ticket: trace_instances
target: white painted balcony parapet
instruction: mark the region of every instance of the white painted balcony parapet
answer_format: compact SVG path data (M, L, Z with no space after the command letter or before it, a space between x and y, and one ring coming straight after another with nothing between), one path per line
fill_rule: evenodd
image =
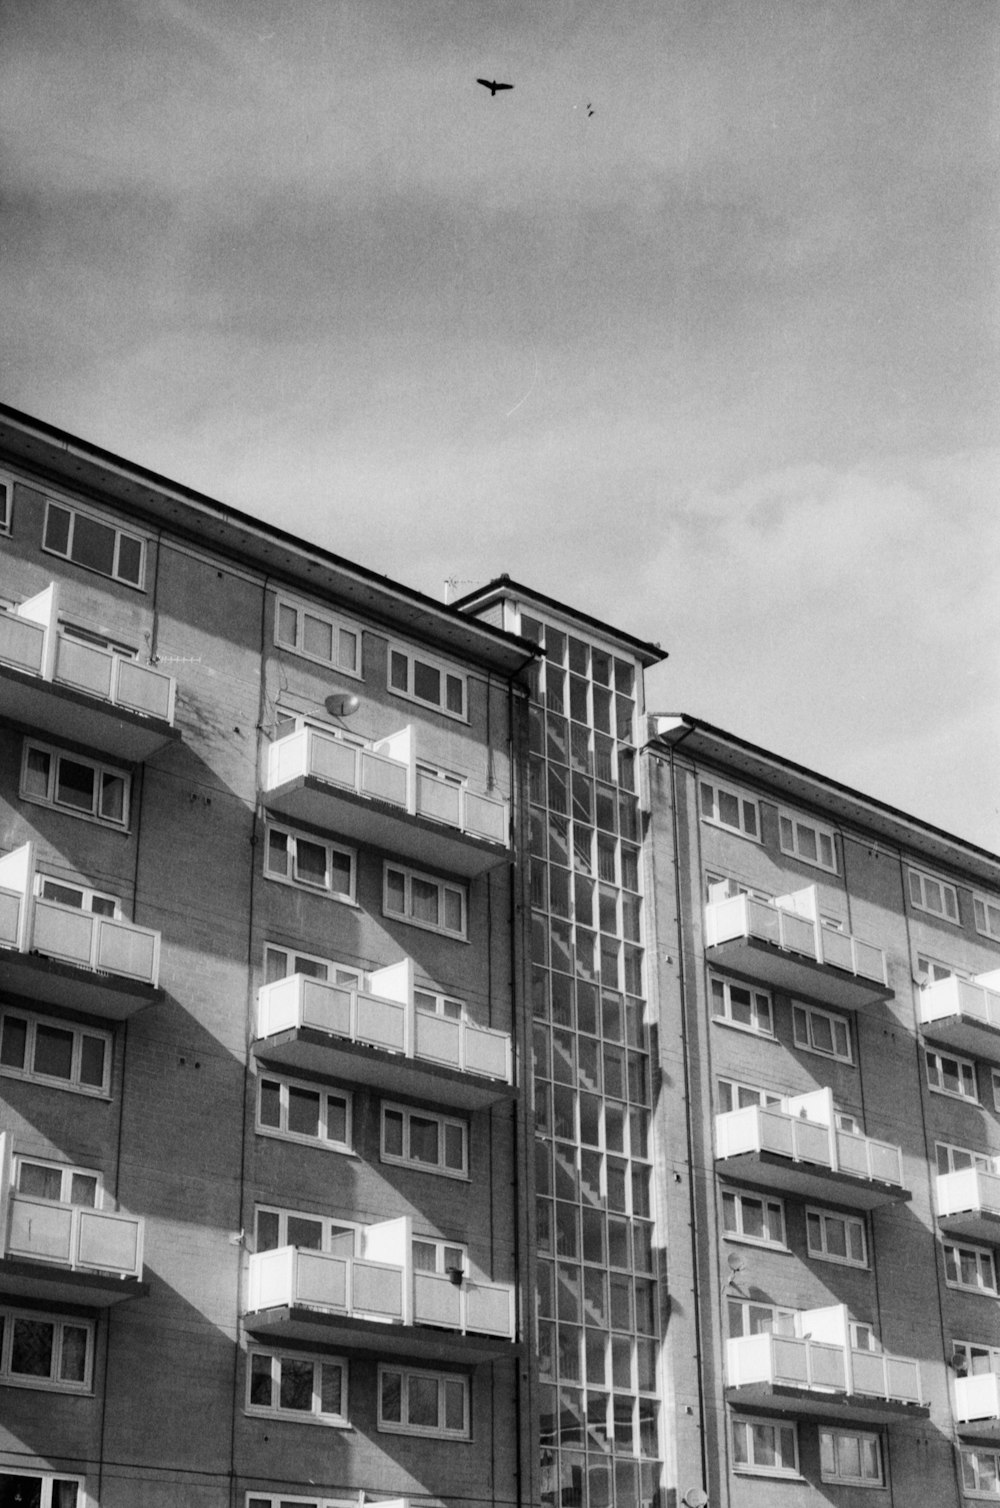
M158 980L160 932L112 917L96 914L34 895L35 881L34 845L30 842L0 859L0 946L24 954L37 954L90 971L119 977L156 988Z
M826 1089L786 1098L771 1106L752 1105L716 1116L716 1155L719 1161L749 1153L770 1153L793 1162L814 1165L849 1177L883 1183L903 1189L902 1150L897 1145L838 1129L831 1090Z
M983 1421L990 1421L1000 1424L1000 1377L994 1371L956 1378L954 1383L955 1397L955 1418L960 1425Z
M742 894L710 900L706 908L706 947L714 947L737 939L752 940L769 944L785 952L799 955L821 965L827 965L866 981L882 986L888 985L884 951L849 934L823 926L818 913L816 886L778 897L773 902Z
M258 1037L265 1040L279 1033L310 1028L337 1038L507 1084L512 1084L512 1041L507 1033L462 1019L448 1018L420 1010L414 1004L413 961L404 958L399 964L371 973L369 990L295 974L264 986L258 991Z
M738 1388L759 1384L776 1388L792 1388L809 1392L857 1395L889 1403L922 1404L919 1361L850 1345L850 1323L845 1305L837 1305L822 1309L801 1312L796 1315L796 1334L789 1336L770 1333L732 1338L727 1341L727 1380L729 1387Z
M57 585L55 583L9 612L0 614L0 663L48 682L96 698L114 707L173 726L176 685L174 678L153 667L105 648L70 637L59 630Z
M1000 1033L1000 988L1000 976L994 971L971 980L961 979L953 976L925 986L918 993L918 1011L920 1024L924 1027L967 1028L983 1028Z
M64 1265L75 1271L110 1273L122 1277L140 1278L142 1271L143 1223L140 1217L51 1201L13 1191L9 1196L4 1227L6 1232L3 1257Z
M277 791L291 781L310 778L359 797L391 805L412 816L422 817L467 836L507 848L509 823L507 801L469 788L419 767L414 728L408 727L368 748L351 744L321 729L305 726L271 743L266 750L263 784L265 792Z
M955 1234L994 1241L1000 1238L1000 1175L992 1169L971 1167L936 1175L936 1207L938 1219L943 1229Z

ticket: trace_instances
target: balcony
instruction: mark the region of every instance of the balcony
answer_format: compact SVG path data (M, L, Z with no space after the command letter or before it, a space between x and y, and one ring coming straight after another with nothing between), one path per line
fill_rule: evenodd
M448 1275L414 1269L411 1258L412 1228L409 1216L368 1227L361 1234L363 1255L349 1256L290 1247L254 1254L249 1259L248 1299L245 1323L248 1332L277 1341L364 1348L385 1355L481 1361L509 1353L514 1337L514 1287L477 1281L464 1276L457 1283Z
M78 1303L103 1308L149 1292L142 1279L144 1221L139 1217L39 1198L15 1191L11 1185L11 1138L6 1132L0 1138L1 1185L4 1191L0 1201L0 1293L56 1303Z
M368 990L296 974L262 987L258 993L256 1056L291 1069L395 1091L474 1111L514 1094L510 1035L463 1019L448 1018L420 1010L414 1004L414 966L409 958L368 975Z
M900 1147L838 1128L831 1090L826 1089L784 1099L772 1106L750 1106L716 1116L716 1168L726 1178L806 1199L831 1200L840 1205L865 1210L911 1199L902 1182L902 1155Z
M0 858L0 988L48 1004L56 1004L111 1021L123 1020L162 997L158 982L160 933L125 921L52 901L36 895L34 845L29 843Z
M506 801L446 780L419 767L415 729L408 727L369 748L358 747L318 728L304 727L275 741L266 749L263 782L266 807L289 818L469 878L507 859L509 850L509 821Z
M0 613L0 693L5 718L131 762L141 762L169 742L180 737L174 726L175 680L157 669L59 630L57 585L53 585L9 613Z
M837 1305L796 1314L794 1335L761 1334L730 1339L727 1343L727 1403L792 1416L890 1423L901 1418L927 1418L930 1410L922 1404L918 1361L852 1346L847 1306Z
M1000 971L991 971L970 981L951 977L926 986L919 991L918 1002L919 1020L925 1037L960 1052L1000 1062Z
M746 894L722 896L723 886L712 886L713 896L706 908L706 955L709 962L766 984L782 992L842 1009L858 1010L893 997L887 978L885 955L881 949L823 925L819 918L815 886L767 902Z
M992 1372L956 1378L954 1384L955 1416L958 1432L964 1438L996 1442L1000 1441L1000 1376Z
M971 1167L936 1176L936 1204L939 1229L951 1235L1000 1245L1000 1175L995 1171Z

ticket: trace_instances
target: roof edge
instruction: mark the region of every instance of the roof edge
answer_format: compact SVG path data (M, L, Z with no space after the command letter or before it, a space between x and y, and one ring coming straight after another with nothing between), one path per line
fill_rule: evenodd
M513 579L505 573L492 579L483 586L455 600L451 605L464 612L473 606L484 606L505 594L526 597L601 632L604 636L628 645L646 669L668 658L668 653L658 644L642 640L608 623Z

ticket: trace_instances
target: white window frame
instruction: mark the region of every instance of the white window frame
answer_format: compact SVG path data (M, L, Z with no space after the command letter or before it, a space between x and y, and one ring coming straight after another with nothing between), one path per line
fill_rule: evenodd
M131 775L129 771L117 765L94 759L32 739L24 739L19 794L22 800L120 831L128 831L131 799ZM58 799L58 768L63 759L93 771L94 777L94 797L89 811L70 803ZM105 775L121 780L123 784L123 811L121 819L108 816L100 810L101 784ZM44 795L28 789L28 766L30 753L43 755L49 762L46 778L46 791Z
M807 1241L806 1246L808 1255L812 1259L863 1269L869 1266L868 1251L867 1223L864 1217L807 1205L805 1211ZM844 1243L847 1254L840 1255L830 1250L828 1228L829 1222L840 1222L844 1227ZM849 1227L860 1232L862 1255L860 1259L850 1255L849 1249L851 1245ZM810 1218L819 1223L820 1246L816 1247L812 1244Z
M835 1428L820 1425L819 1433L820 1455L820 1477L822 1481L866 1488L884 1488L885 1482L882 1437L878 1432ZM863 1455L866 1446L874 1445L878 1471L877 1477L866 1475L863 1470L860 1475L846 1473L839 1468L837 1443L840 1439L858 1443L859 1457ZM824 1440L829 1440L834 1462L833 1469L825 1466Z
M24 1080L94 1097L109 1098L113 1048L112 1032L18 1009L12 1006L2 1006L0 1010L0 1050L2 1050L5 1026L8 1020L26 1023L23 1068L0 1061L0 1075ZM39 1028L54 1030L73 1035L70 1077L66 1079L43 1073L28 1065L34 1062ZM84 1038L90 1038L101 1042L104 1047L104 1074L100 1085L85 1084L80 1080Z
M245 1411L248 1416L276 1418L331 1427L345 1428L349 1422L348 1399L348 1364L346 1359L326 1352L318 1353L297 1352L291 1349L278 1349L248 1344L246 1358L246 1388ZM311 1365L313 1370L312 1406L309 1411L281 1407L280 1403L281 1369L285 1362ZM340 1375L340 1409L333 1414L322 1410L322 1374L324 1368L336 1369ZM272 1403L266 1404L252 1402L255 1358L266 1359L269 1364Z
M449 1019L464 1020L466 1013L465 1002L446 993L416 985L413 990L414 1008L419 1011Z
M978 1076L975 1061L955 1054L941 1052L925 1046L924 1053L927 1082L931 1092L970 1103L979 1104ZM971 1081L971 1094L963 1088L951 1089L945 1086L945 1063L953 1063L956 1067L956 1081L961 1085Z
M244 1508L290 1508L291 1504L298 1508L358 1508L358 1495L354 1494L349 1498L322 1496L306 1496L288 1493L284 1491L274 1494L257 1490L246 1490L244 1501Z
M467 1374L385 1363L380 1363L378 1370L377 1397L377 1429L381 1432L460 1440L471 1440L471 1380ZM411 1378L436 1381L438 1388L438 1425L434 1427L410 1423L407 1418L408 1382ZM447 1427L443 1422L444 1414L445 1384L461 1384L463 1396L463 1426L458 1430ZM383 1410L383 1395L384 1379L390 1374L400 1377L400 1421L386 1419Z
M851 1025L849 1018L797 1000L792 1001L792 1024L794 1045L798 1049L852 1066L854 1065ZM816 1022L824 1022L829 1028L831 1041L834 1045L832 1050L816 1044L814 1026ZM837 1031L838 1027L846 1036L846 1052L837 1051ZM804 1041L799 1031L800 1023L805 1026Z
M833 874L838 874L836 839L835 831L810 819L806 819L785 808L779 808L779 845L782 852L812 866ZM811 855L803 850L804 832L812 833L815 843L815 854ZM829 859L824 854L824 845L828 845Z
M758 798L736 785L700 773L698 777L699 792L698 796L699 812L702 821L737 834L758 844L762 844L760 803ZM737 822L728 822L721 814L720 796L726 796L737 802ZM706 810L706 792L710 793L708 799L708 810Z
M939 1176L942 1172L949 1173L962 1171L972 1168L993 1172L996 1164L992 1155L963 1146L935 1141L935 1163ZM941 1166L943 1160L947 1165L943 1171Z
M398 642L389 641L387 655L387 689L389 693L434 710L451 719L465 723L469 722L468 701L468 675L445 660L410 648ZM415 689L418 664L437 673L440 678L440 694L438 700L422 697ZM448 705L449 682L457 683L461 692L461 710L456 710ZM398 670L402 668L396 661L405 662L406 687L398 684Z
M916 969L918 977L922 975L926 977L920 987L925 988L950 978L968 979L972 977L966 972L931 956L922 952L917 954Z
M1000 1069L991 1068L990 1072L991 1078L991 1085L993 1108L996 1111L1000 1111Z
M14 487L18 479L6 470L0 470L0 535L8 536L12 533L14 494Z
M942 1243L944 1258L946 1286L963 1291L995 1298L998 1294L995 1255L990 1248L963 1242L949 1240ZM980 1281L971 1284L961 1281L961 1268L959 1259L962 1254L975 1260L977 1274L981 1277L985 1270L991 1275L989 1285ZM953 1277L949 1271L949 1253L956 1253L956 1259L953 1265L958 1277Z
M279 591L275 598L274 625L274 643L279 648L362 681L362 629L359 624L338 614ZM307 617L331 629L332 656L327 657L305 647L305 621ZM291 639L283 635L282 613L295 613L295 626ZM354 638L354 656L341 658L342 633Z
M49 1202L74 1206L71 1198L73 1177L78 1177L94 1180L94 1204L74 1207L100 1209L104 1208L104 1191L103 1176L98 1169L66 1163L49 1158L22 1153L13 1155L12 1187L19 1192L21 1171L25 1165L58 1172L61 1180L59 1198ZM29 1198L48 1199L45 1195L29 1193Z
M783 1418L763 1418L740 1413L730 1415L730 1440L734 1473L741 1474L787 1478L800 1476L797 1430L797 1423ZM754 1448L754 1429L773 1430L774 1440L773 1455L780 1455L779 1444L782 1431L790 1432L793 1444L793 1461L786 1464L782 1456L780 1464L758 1463L753 1460ZM746 1462L737 1461L737 1432L744 1432Z
M714 871L705 871L706 903L720 900L729 899L742 895L770 904L774 901L774 893L747 884L737 878ZM721 895L712 893L720 886L725 886L725 892Z
M349 1153L353 1151L353 1103L350 1091L339 1089L329 1089L319 1082L301 1080L281 1074L259 1071L256 1101L256 1132L264 1136L319 1147L332 1152ZM318 1116L319 1132L315 1135L291 1130L288 1125L290 1100L295 1090L316 1097L319 1102ZM264 1085L277 1085L279 1093L280 1126L274 1126L262 1119ZM328 1135L331 1111L331 1100L344 1107L345 1135L343 1139L333 1138Z
M763 1107L780 1103L781 1095L747 1083L733 1080L719 1075L717 1082L719 1113L728 1113L754 1105ZM728 1109L724 1102L727 1098L730 1102Z
M78 504L67 502L57 497L47 496L41 548L44 552L70 562L83 569L139 591L144 590L148 538L132 528L124 528L105 514ZM115 535L113 568L110 572L105 572L96 567L75 559L72 552L77 517L85 517L94 523L112 531ZM46 542L49 530L50 511L54 508L70 516L67 549L63 551ZM139 545L138 580L133 580L119 573L122 538Z
M470 1135L468 1122L461 1118L392 1102L384 1101L381 1108L380 1123L380 1157L382 1162L453 1179L468 1181L470 1177ZM434 1164L407 1154L411 1143L410 1126L414 1119L432 1122L439 1128L438 1146L439 1150L438 1161ZM445 1158L446 1128L459 1128L462 1140L463 1165L460 1170L447 1165ZM387 1150L386 1122L389 1115L402 1117L402 1141L403 1151L401 1155Z
M741 1031L773 1040L775 1036L773 998L769 992L741 981L727 979L715 974L710 974L709 983L713 1022ZM749 1023L733 1018L733 990L742 991L749 996ZM766 1014L767 1026L762 1024ZM716 1005L721 1005L722 1009L718 1010Z
M462 941L468 941L468 887L392 861L385 861L383 868L383 915L390 919ZM461 924L459 929L452 928L441 922L434 923L413 915L412 892L414 879L438 889L438 915L445 915L445 892L451 892L459 897L461 916ZM404 898L404 908L402 912L390 907L389 880L390 873L403 878Z
M298 830L285 824L269 820L265 823L264 850L264 874L266 878L302 891L346 904L356 905L357 873L357 850L323 838L319 835ZM297 846L300 841L325 851L325 877L323 885L300 878L297 872ZM332 861L333 853L348 858L350 870L349 888L347 892L334 889L334 868ZM286 864L284 874L271 867L271 834L278 834L286 839Z
M907 872L907 883L910 902L914 908L957 926L961 926L961 913L956 886L929 873L908 865ZM933 895L930 887L937 887L941 895L941 905L932 904ZM948 905L949 895L951 899L951 909Z
M964 1340L952 1340L952 1359L955 1371L960 1376L970 1376L1000 1372L1000 1347ZM974 1362L977 1355L988 1364L978 1374L974 1369Z
M0 1385L83 1395L92 1393L95 1337L95 1324L93 1320L76 1315L68 1315L39 1310L22 1309L3 1305L0 1310L3 1338L0 1347ZM12 1371L15 1323L19 1320L32 1321L52 1326L53 1332L51 1372L47 1378ZM83 1380L64 1379L59 1376L67 1328L83 1330L86 1336L85 1367Z
M986 1446L960 1447L960 1456L962 1468L962 1487L963 1495L971 1498L992 1501L1000 1500L1000 1448L991 1448ZM993 1479L997 1484L996 1488L981 1487L977 1480L979 1475L978 1460L981 1456L991 1458Z
M777 1250L787 1250L787 1230L783 1200L775 1198L766 1194L731 1188L722 1188L721 1195L723 1216L722 1221L722 1236L724 1240L750 1244ZM780 1226L780 1238L754 1235L746 1230L745 1206L760 1205L762 1225L769 1226L776 1213ZM735 1229L728 1229L725 1223L727 1202L731 1200L735 1218Z
M73 902L67 901L56 895L47 895L46 891L51 885L73 893L79 898L79 904L74 908L94 914L104 915L114 919L121 919L121 905L119 897L59 876L39 873L34 877L34 892L36 896L48 900L57 905L74 906ZM94 906L95 901L111 903L113 909L109 911L105 910L95 911Z
M321 1245L317 1248L309 1247L304 1249L328 1252L333 1250L332 1241L346 1235L351 1235L353 1248L351 1255L357 1255L360 1232L365 1228L359 1223L301 1210L258 1203L254 1210L253 1248L255 1252L275 1250L296 1244L289 1238L288 1224L290 1220L308 1221L320 1227ZM275 1246L260 1246L259 1220L261 1215L274 1216L278 1223L278 1237Z
M364 971L326 956L312 955L294 947L269 942L265 944L263 966L264 981L268 983L269 957L281 955L285 958L287 972L275 975L272 983L297 973L303 973L307 976L325 982L352 987L363 988L365 980ZM319 966L315 972L297 967L302 964ZM320 973L318 969L324 969L326 973Z
M794 1309L755 1301L729 1298L726 1303L730 1338L743 1338L762 1333L767 1333L791 1337L795 1335L795 1327L798 1311ZM753 1325L753 1315L770 1320L770 1327ZM739 1313L739 1325L734 1324L734 1316Z
M977 933L1000 942L1000 901L981 892L973 892L972 900L974 921Z
M431 1271L439 1275L443 1275L456 1269L467 1277L469 1273L468 1247L463 1243L414 1233L412 1237L411 1244L412 1267L414 1271ZM432 1250L434 1257L434 1266L417 1268L415 1256L417 1246Z
M41 1489L40 1508L52 1508L53 1498L53 1487L55 1483L71 1483L77 1487L77 1499L72 1508L87 1508L88 1502L85 1492L85 1478L73 1472L55 1472L41 1471L31 1468L0 1467L0 1476L16 1476L39 1482Z

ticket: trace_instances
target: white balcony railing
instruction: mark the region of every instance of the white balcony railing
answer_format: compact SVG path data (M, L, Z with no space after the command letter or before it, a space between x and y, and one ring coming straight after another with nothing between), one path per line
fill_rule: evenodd
M817 912L815 886L802 891L778 898L772 902L744 894L713 900L706 906L706 944L710 947L741 938L767 942L780 949L882 985L888 983L884 951L850 935L822 925Z
M920 990L918 997L919 1018L922 1025L959 1021L963 1019L1000 1031L1000 993L979 982L960 979L953 976L929 985Z
M841 1174L902 1187L902 1151L898 1146L838 1128L830 1090L785 1099L771 1106L749 1106L716 1116L716 1157L722 1159L750 1153L771 1153L799 1163L816 1165Z
M173 725L176 684L174 678L156 669L108 649L78 640L58 630L58 593L54 584L12 611L0 614L0 662L57 685L76 690L125 710Z
M505 800L477 792L418 767L413 731L410 727L368 749L349 744L320 729L305 726L273 742L265 753L264 790L273 791L292 780L309 777L367 799L387 803L413 815L422 816L465 834L506 846L508 841L508 809Z
M512 1083L512 1046L509 1034L462 1019L446 1018L419 1010L414 1005L412 963L406 959L405 967L377 972L372 983L382 975L393 995L331 983L296 974L263 986L258 993L258 1036L265 1039L283 1031L312 1028L328 1035L485 1078Z
M839 1392L887 1401L920 1404L921 1396L919 1363L915 1360L850 1345L850 1323L844 1306L832 1306L828 1309L802 1312L796 1316L797 1335L762 1334L732 1338L727 1343L727 1381L733 1387L761 1384L827 1392Z
M938 1217L944 1217L960 1214L981 1214L995 1216L1000 1220L1000 1174L994 1171L975 1167L971 1167L938 1175L936 1181L936 1204Z
M276 1307L298 1307L328 1314L401 1325L424 1325L457 1332L513 1338L513 1289L509 1286L475 1282L467 1279L456 1285L448 1275L414 1271L408 1261L400 1264L286 1247L250 1256L248 1310L253 1313Z
M140 1217L50 1201L15 1192L9 1195L4 1256L60 1265L78 1271L110 1273L125 1277L140 1277L142 1271L143 1222Z
M955 1378L955 1417L960 1424L988 1420L1000 1420L1000 1376L993 1372Z
M33 844L29 843L0 859L0 946L26 953L36 953L92 971L97 971L156 986L158 978L160 932L33 895L35 872Z

